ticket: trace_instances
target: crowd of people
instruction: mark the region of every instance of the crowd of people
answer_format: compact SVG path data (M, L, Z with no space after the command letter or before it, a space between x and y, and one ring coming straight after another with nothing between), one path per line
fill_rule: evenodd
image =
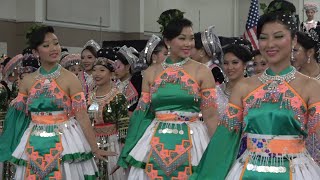
M88 41L79 54L69 54L60 44L53 27L43 25L35 28L27 34L28 47L21 53L12 58L3 56L1 66L2 73L0 90L0 179L28 179L32 180L43 179L100 179L107 180L190 179L194 180L229 179L304 179L309 180L320 179L320 81L320 22L313 19L318 7L313 3L304 6L308 20L299 24L295 14L296 10L291 2L274 0L278 3L270 3L268 11L259 18L257 29L259 50L253 50L249 41L241 38L232 38L226 43L222 43L222 39L215 31L214 26L210 26L201 32L193 32L192 22L184 17L182 12L174 8L162 13L161 30L162 36L152 35L140 53L133 47L102 47L93 40Z

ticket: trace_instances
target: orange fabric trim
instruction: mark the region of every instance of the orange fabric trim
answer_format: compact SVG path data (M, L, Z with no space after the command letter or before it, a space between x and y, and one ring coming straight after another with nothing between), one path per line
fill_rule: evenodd
M57 168L58 166L58 171L54 172L54 177L49 178L58 179L56 180L62 179L61 170L61 163L59 158L62 152L63 152L63 148L61 140L61 136L59 136L60 141L57 143L56 144L55 148L51 148L50 150L50 154L45 154L44 156L40 156L38 152L33 150L35 149L28 143L27 142L26 151L28 157L31 160L43 171L48 168L55 159L58 159L58 163ZM37 178L37 174L32 174L31 176L31 169L29 161L27 164L26 171L25 179L36 180ZM30 155L27 151L30 150L31 150Z
M154 80L154 82L160 79L161 81L161 77L164 73L168 73L170 72L173 70L169 68L168 68L164 70L157 76L156 77ZM197 86L200 87L200 86L196 80L188 73L184 70L182 69L178 70L186 74L188 77L189 78L194 81ZM171 71L168 72L168 70L171 70ZM175 69L174 72L176 72Z
M242 101L245 102L251 95L255 94L255 92L259 90L266 85L264 84L263 84L259 86L248 94L249 95L245 96L245 99L244 97ZM245 104L244 102L243 104Z
M153 169L153 164L151 164L147 163L146 166L145 171L148 176L152 179L159 178L163 178L158 176L158 171ZM152 153L152 148L150 148L150 149L147 162L150 162L150 160ZM154 137L156 133L156 131L159 125L159 123L155 126L154 131L152 137ZM150 146L152 143L152 138L150 141Z
M306 109L307 109L308 105L307 107L307 104L302 97L298 94L294 88L290 86L287 82L284 81L284 82L291 91L299 98Z
M310 105L309 105L308 109L310 109L319 105L320 107L320 102L316 102L318 103L314 103ZM320 110L319 111L320 113Z
M235 108L241 111L244 109L242 108L241 107L231 103L229 103L228 106L231 107Z
M305 151L305 145L304 140L300 139L292 139L288 140L284 139L270 139L268 140L262 139L257 140L257 143L252 142L254 141L252 140L256 138L248 138L247 145L248 150L251 152L262 153L266 153L267 149L269 153L284 154L296 154L301 153Z
M31 117L33 122L39 124L54 124L66 122L69 119L66 113L61 113L63 114L46 115L38 115L32 114Z
M203 109L204 108L212 107L216 108L217 106L216 100L217 98L216 89L214 88L207 88L209 89L204 89L200 91L201 103L200 107Z
M157 114L156 112L156 119L162 121L188 121L193 122L197 120L198 120L199 117L198 116L190 117L185 117L183 118L177 114L172 113L164 114ZM188 120L185 119L188 118Z
M249 156L246 160L242 170L241 175L239 179L240 180L244 179L243 178L243 176L245 172L249 161Z

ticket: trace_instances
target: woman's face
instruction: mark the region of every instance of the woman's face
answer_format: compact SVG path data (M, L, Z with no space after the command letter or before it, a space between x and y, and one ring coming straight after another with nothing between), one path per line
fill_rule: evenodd
M111 82L111 74L110 70L105 67L105 66L100 65L96 65L93 67L92 74L93 78L97 86L101 86Z
M156 53L152 54L152 62L155 63L162 63L166 58L168 54L168 50L164 47L162 47L161 51L160 51Z
M195 44L194 40L194 36L193 32L192 27L184 27L182 30L180 35L169 41L166 41L167 45L171 48L169 50L171 58L176 59L185 58L190 57L192 48L193 48Z
M263 55L258 54L260 55L256 55L253 60L254 73L257 74L262 73L266 68L267 70L268 66L267 61L261 56Z
M70 66L68 69L69 71L73 73L77 76L79 75L79 73L83 71L81 65L72 65L74 66Z
M122 79L128 75L129 73L130 75L130 67L129 63L128 65L123 64L120 60L116 60L115 63L115 74L116 78L121 80Z
M315 11L311 10L306 10L306 13L308 20L313 20L314 19Z
M260 37L259 38L259 49L263 57L265 57L267 62L270 64L268 65L274 64L278 64L282 62L289 61L291 56L292 46L294 43L290 32L284 25L277 22L270 22L272 23L267 23L263 25Z
M40 61L43 63L55 63L59 62L61 55L61 48L58 39L56 35L52 33L47 33L45 36L43 43L37 47L37 48L34 52L36 56L39 56Z
M244 73L245 67L246 67L242 60L241 60L236 56L233 53L229 52L230 53L226 53L224 56L223 68L228 78L228 79L232 81L237 80L245 76L242 74Z
M85 49L85 51L84 49L81 55L82 64L84 68L85 71L91 71L93 67L93 65L96 59L95 57L89 50Z
M308 58L306 50L298 43L294 46L293 52L294 54L294 60L293 58L292 65L298 70L300 70L303 65L307 63Z

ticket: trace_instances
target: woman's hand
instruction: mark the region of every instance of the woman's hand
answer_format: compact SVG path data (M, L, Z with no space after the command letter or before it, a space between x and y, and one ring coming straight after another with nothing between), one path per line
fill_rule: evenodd
M117 154L116 152L101 150L103 149L99 149L93 152L93 153L95 157L106 162L107 162L107 161L106 157L111 156L116 156Z

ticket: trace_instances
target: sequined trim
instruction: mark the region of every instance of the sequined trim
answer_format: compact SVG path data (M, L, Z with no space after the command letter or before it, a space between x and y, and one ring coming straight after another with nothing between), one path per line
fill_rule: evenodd
M46 80L39 80L34 84L30 90L29 95L27 102L27 107L30 103L31 105L35 99L36 100L42 95L48 98L52 99L52 103L56 105L59 108L64 109L64 111L70 114L72 114L71 104L71 100L67 93L64 92L58 85L55 80L51 80L51 83Z
M136 109L139 110L145 111L146 110L150 107L150 104L151 100L150 93L146 92L142 92L141 95L139 102Z
M211 89L207 89L201 90L200 94L201 98L201 106L200 104L201 109L212 107L216 108L217 106L216 102L217 98L216 93L216 89L214 88L209 88Z
M28 95L22 94L23 93L18 93L18 95L12 102L11 100L10 106L11 106L18 110L25 112L27 112L26 106L27 98L28 100Z
M314 160L320 165L320 102L318 103L316 103L310 106L308 110L308 122L307 126L308 130L308 136L306 140L307 149Z
M51 178L58 179L62 179L62 176L60 162L61 164L60 156L63 150L61 139L60 138L60 142L56 143L55 147L50 149L50 154L45 154L44 156L40 156L38 152L34 150L34 147L30 146L28 142L26 149L27 154L29 158L29 161L27 165L26 172L26 179L37 179L38 176L41 179L45 178L49 174L53 171L55 171L53 177Z
M156 114L156 119L160 121L188 121L192 122L198 120L199 118L199 113L188 112L180 111L158 111L154 114Z
M72 111L74 112L78 112L82 110L85 110L86 112L87 108L86 99L84 94L83 92L79 92L79 93L74 94L76 95L71 96L71 101Z
M237 130L241 129L242 124L243 120L243 110L239 107L233 104L229 103L226 109L226 111L223 115L221 120L219 121L219 125L223 125L224 126L230 130L234 130L239 131Z
M265 84L259 87L251 93L243 100L244 107L244 115L245 117L248 113L249 109L257 108L261 108L262 103L279 103L279 109L285 109L292 110L295 115L295 119L299 121L301 124L301 129L304 130L306 126L307 122L307 109L305 104L303 100L288 83L284 82L283 83L278 85L277 90L271 91L269 91L268 86L269 88L269 84Z
M177 168L190 159L189 154L191 152L189 152L192 146L191 140L183 140L181 145L176 145L176 148L173 150L166 150L164 144L160 142L160 138L158 137L153 137L151 141L152 150L151 151L151 155L167 176L170 176ZM154 179L158 177L158 171L153 169L153 164L147 163L146 166L146 172L151 179ZM189 167L189 171L185 171L187 176L192 174L191 173L191 167Z
M171 68L167 68L156 78L152 86L151 87L151 92L152 94L156 92L157 91L159 87L163 87L167 84L166 83L180 84L182 89L187 90L188 93L194 96L195 100L198 100L199 98L199 94L200 88L197 82L191 78L191 77L188 73L181 69L182 70L175 71Z

